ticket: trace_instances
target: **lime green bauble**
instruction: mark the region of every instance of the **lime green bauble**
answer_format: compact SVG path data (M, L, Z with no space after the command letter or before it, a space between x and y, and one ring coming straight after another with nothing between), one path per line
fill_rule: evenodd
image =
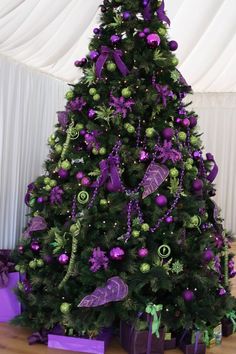
M37 260L33 260L29 262L29 268L34 269L36 269L37 265Z
M51 180L49 177L45 177L44 180L44 182L45 186L46 184L50 184Z
M18 263L16 266L15 264L15 269L18 273L20 271L21 267Z
M141 228L144 232L148 232L150 228L149 224L145 223L141 225Z
M57 181L55 180L51 180L49 184L51 188L52 187L55 187L57 185Z
M44 263L42 259L38 259L37 262L37 267L41 268L42 267L44 266Z
M148 273L150 270L150 265L147 263L142 263L140 266L140 271L143 273Z
M107 151L106 152L106 148L103 147L99 149L99 154L101 155L105 155Z
M71 304L69 303L65 302L61 304L60 309L61 313L66 314L68 314L69 313L71 308Z
M186 171L191 171L192 169L192 165L187 163L186 162L185 167Z
M176 66L178 65L179 61L175 56L172 60L172 64Z
M75 129L78 131L82 130L83 128L84 130L84 124L80 123L78 123L75 125Z
M108 63L107 63L106 67L109 72L114 72L116 69L117 68L115 63L111 62L110 62Z
M167 29L162 27L157 30L157 31L159 35L164 36L166 35L167 31Z
M61 168L65 170L69 170L71 167L71 163L67 160L65 160L61 162Z
M197 146L201 143L200 142L199 138L195 136L191 136L190 139L190 141L191 145L196 146Z
M94 96L97 92L96 88L90 88L89 90L89 94L92 96Z
M174 178L178 177L179 173L180 172L176 169L178 168L173 167L175 168L171 168L170 171L170 176Z
M145 132L145 133L148 138L152 138L153 137L155 133L155 129L151 127L149 128L147 128Z
M131 134L133 134L135 131L135 127L131 125L130 124L127 128L127 132Z
M99 151L94 147L92 150L93 155L98 155L99 153Z
M59 155L61 153L63 148L62 147L60 144L56 144L55 146L55 150Z
M67 92L65 96L66 99L68 100L72 100L74 97L74 92L71 90Z
M31 198L29 202L29 206L31 207L35 207L34 206L36 202L36 198Z
M101 97L100 98L100 94L95 94L93 97L94 102L95 101L99 101Z
M133 230L132 232L132 236L136 238L140 236L140 231L136 230Z
M182 131L178 133L179 140L182 141L186 141L187 135L185 132Z
M89 195L87 191L82 191L78 193L77 200L80 204L86 204L89 200Z
M106 199L101 199L99 203L101 207L102 206L107 206L108 202Z
M121 92L123 97L125 98L129 98L130 97L132 93L130 89L129 88L125 88L121 90L123 91Z
M193 162L195 161L191 158L188 158L186 161L186 163L191 164L195 163Z
M45 190L49 192L50 190L51 192L52 187L50 185L46 185L44 188L43 186L44 190Z

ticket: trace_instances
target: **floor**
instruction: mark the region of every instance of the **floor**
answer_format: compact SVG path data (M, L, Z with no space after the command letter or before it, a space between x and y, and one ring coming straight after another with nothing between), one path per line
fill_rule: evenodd
M29 346L27 342L27 336L31 333L24 329L14 327L7 324L0 324L0 354L66 354L64 353L71 354L76 353L71 351L65 351L48 349L45 345L39 345ZM207 354L236 354L236 333L235 335L223 339L223 342L221 346L217 346L207 350ZM114 340L105 354L127 354L119 345L118 341ZM170 351L166 351L165 354L179 354L183 352L177 350L172 350ZM236 297L236 278L234 278L233 285L233 293ZM236 253L236 242L233 247L233 252Z

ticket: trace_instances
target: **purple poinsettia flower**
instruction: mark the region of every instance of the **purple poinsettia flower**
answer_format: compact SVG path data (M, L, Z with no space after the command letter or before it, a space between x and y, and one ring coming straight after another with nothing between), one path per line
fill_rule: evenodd
M64 192L59 186L57 186L53 188L52 189L50 193L50 203L53 204L61 204L62 202L62 196Z
M220 260L219 256L215 256L214 259L214 264L216 272L219 272L217 273L221 274L221 267Z
M164 163L168 160L170 160L174 163L175 163L181 159L182 157L181 153L178 151L172 148L172 142L170 141L165 140L163 145L162 147L156 146L155 149L159 154L158 158L161 159L161 162Z
M169 89L167 85L163 85L157 84L155 82L154 86L157 91L159 97L157 98L159 99L163 100L162 101L163 106L166 107L167 103L167 98L169 97L173 99L174 97L174 93L170 90Z
M77 111L81 112L84 107L85 105L86 107L87 102L85 101L83 97L77 97L73 100L68 102L66 107L67 109L72 111L73 112Z
M215 241L214 239L215 243L215 246L218 248L222 248L222 247L224 243L222 235L218 234L215 234Z
M57 112L58 117L58 121L61 126L61 127L65 129L67 126L69 122L68 116L68 112L64 111L61 111Z
M101 250L100 247L98 247L93 249L93 254L91 258L89 260L90 264L91 262L92 264L90 268L90 269L92 272L96 272L101 268L103 267L106 270L108 268L108 264L109 260L106 256L104 251Z
M112 95L111 94L110 106L115 108L115 110L114 114L116 115L121 114L123 118L126 118L128 111L132 111L132 107L135 103L134 100L130 99L125 99L123 96L119 97L115 97Z

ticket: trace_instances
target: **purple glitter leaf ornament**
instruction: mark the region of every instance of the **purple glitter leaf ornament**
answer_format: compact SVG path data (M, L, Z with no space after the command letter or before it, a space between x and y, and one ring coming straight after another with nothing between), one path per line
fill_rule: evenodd
M101 306L110 302L114 302L123 300L128 294L128 286L120 277L116 276L109 279L104 287L97 288L91 295L88 295L82 299L78 307L87 307L85 308L96 307Z
M169 170L165 165L161 165L152 162L148 167L144 177L143 182L144 191L142 195L142 199L146 198L148 196L157 190L161 184L162 184L169 174Z

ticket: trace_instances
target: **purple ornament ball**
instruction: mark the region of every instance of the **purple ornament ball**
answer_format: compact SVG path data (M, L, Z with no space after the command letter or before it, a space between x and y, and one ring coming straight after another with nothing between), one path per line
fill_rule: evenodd
M171 140L174 135L174 130L171 128L168 127L164 129L163 128L162 135L164 138L164 139L169 140Z
M184 120L183 118L182 125L187 128L188 127L190 126L190 122L188 118L185 118Z
M143 258L149 255L147 254L149 253L147 248L142 247L142 248L138 250L138 256L141 258Z
M100 54L96 51L91 51L90 54L90 58L92 61L96 61L99 55Z
M89 186L91 182L90 183L90 178L85 176L81 179L81 185L85 186Z
M212 250L208 249L206 250L205 250L203 254L203 258L204 262L208 263L214 258L214 254Z
M80 135L83 136L86 134L86 130L85 129L81 129L83 130L80 130Z
M61 254L58 258L59 263L63 265L66 265L69 261L69 256L67 254L63 253L64 254Z
M89 109L88 114L88 118L90 119L94 119L94 118L96 115L96 111L93 109Z
M139 160L141 161L145 161L149 159L149 155L145 150L141 150L139 153Z
M126 11L122 13L122 17L124 21L128 21L131 17L131 13L128 11Z
M155 197L155 201L156 205L160 207L164 207L166 206L168 201L165 195L159 195Z
M177 124L180 124L182 121L182 119L178 117L179 118L175 118L177 119L175 120Z
M147 35L148 34L150 33L150 29L148 28L144 28L143 32Z
M114 260L122 260L125 254L124 250L123 249L119 247L114 247L116 248L112 248L110 251L110 257Z
M139 38L145 38L146 36L144 32L139 32L138 34Z
M193 116L189 118L190 124L190 128L194 128L197 124L197 118L194 116Z
M169 41L168 46L169 44L169 48L172 52L173 51L177 50L178 46L178 43L176 41L172 40L173 41Z
M58 171L58 175L61 179L65 179L68 178L69 174L69 171L62 168L61 167Z
M40 246L38 241L33 241L30 246L30 247L32 251L37 252L40 250Z
M80 60L76 60L74 63L74 64L76 67L80 67L81 65L81 61Z
M84 172L80 171L79 170L76 174L76 178L79 182L85 175Z
M184 301L189 302L191 302L194 298L194 293L190 290L186 289L182 294Z
M197 192L202 190L203 186L204 185L202 180L201 179L197 179L195 180L194 180L192 185L193 189L193 190Z
M41 204L44 203L44 197L38 197L37 199L37 203Z
M102 31L98 28L94 28L93 31L94 34L99 35L101 32Z
M147 38L147 43L150 47L154 49L155 48L160 45L161 40L160 39L159 35L155 33L152 33L148 35Z
M174 220L173 216L169 216L165 218L165 222L169 224L173 222Z
M119 35L112 35L110 38L111 43L114 45L120 42L121 38Z
M24 253L24 246L23 245L19 245L18 248L19 253L22 254Z
M196 160L200 159L201 155L200 151L194 151L192 155L195 160Z

